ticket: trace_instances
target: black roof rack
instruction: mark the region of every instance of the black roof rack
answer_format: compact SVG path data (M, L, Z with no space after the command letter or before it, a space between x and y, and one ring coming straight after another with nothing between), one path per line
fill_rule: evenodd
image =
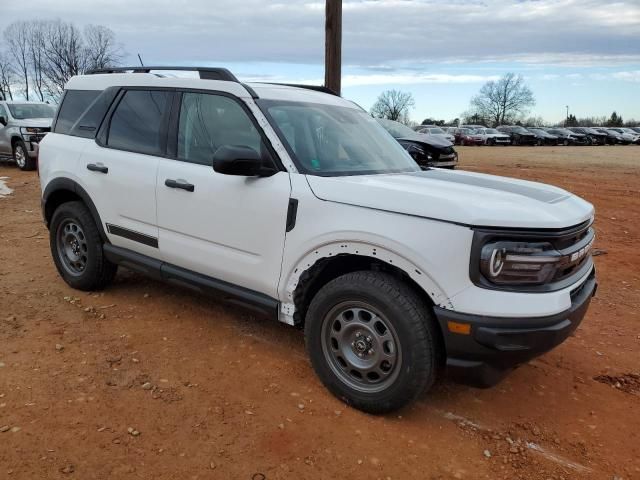
M311 90L329 94L336 96L340 96L338 93L329 88L325 86L310 85L302 84L287 83L267 82L258 82L265 84L286 86L299 88Z
M110 67L90 70L84 73L87 75L98 74L123 73L149 73L152 71L189 71L198 72L200 79L229 81L239 83L238 79L226 68L222 68L171 66L138 66L134 67Z

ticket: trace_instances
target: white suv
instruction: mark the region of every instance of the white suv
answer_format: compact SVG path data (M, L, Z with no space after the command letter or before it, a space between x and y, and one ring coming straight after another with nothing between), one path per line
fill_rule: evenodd
M151 72L179 69L143 67L94 72L70 79L50 133L41 143L39 167L44 218L50 231L51 252L59 273L74 289L89 290L104 288L113 278L119 265L240 304L304 330L307 348L315 371L330 391L346 402L368 412L386 412L402 406L430 387L441 372L476 385L493 385L508 371L559 344L578 327L597 285L591 257L593 206L572 194L547 185L480 174L431 169L422 172L406 151L370 116L355 104L318 87L239 83L226 69L195 69L201 78L170 77Z

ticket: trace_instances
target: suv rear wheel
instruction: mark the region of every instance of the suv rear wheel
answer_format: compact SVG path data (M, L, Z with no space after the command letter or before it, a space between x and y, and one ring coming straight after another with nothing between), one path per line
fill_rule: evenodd
M327 388L340 399L357 408L370 413L382 413L394 410L408 403L433 384L436 378L439 340L429 309L416 293L405 284L391 275L379 272L363 271L344 275L326 284L314 297L307 313L305 331L306 344L314 370Z
M13 158L16 164L20 169L24 171L36 169L36 160L30 157L23 141L21 140L16 140L13 145Z
M90 212L82 202L76 201L61 204L53 214L50 227L50 247L54 261L59 272L68 285L74 288L87 291L101 289L110 283L116 274L117 266L106 259L103 252L101 236Z

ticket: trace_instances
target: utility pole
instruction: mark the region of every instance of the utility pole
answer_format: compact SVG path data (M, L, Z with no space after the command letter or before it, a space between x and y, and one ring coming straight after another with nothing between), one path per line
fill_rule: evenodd
M569 126L568 125L569 117L569 107L567 104L566 109L566 116L565 127Z
M325 37L325 86L338 94L341 92L341 54L342 32L342 0L326 0Z

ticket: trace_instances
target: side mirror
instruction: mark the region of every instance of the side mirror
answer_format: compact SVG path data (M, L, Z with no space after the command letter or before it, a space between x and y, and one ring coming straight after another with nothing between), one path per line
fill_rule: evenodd
M4 116L0 116L0 124L4 126L6 126L8 122L6 117Z
M264 168L262 156L255 149L245 146L241 146L223 145L216 150L213 157L213 168L216 172L227 175L248 176L269 176L276 172L272 168Z

